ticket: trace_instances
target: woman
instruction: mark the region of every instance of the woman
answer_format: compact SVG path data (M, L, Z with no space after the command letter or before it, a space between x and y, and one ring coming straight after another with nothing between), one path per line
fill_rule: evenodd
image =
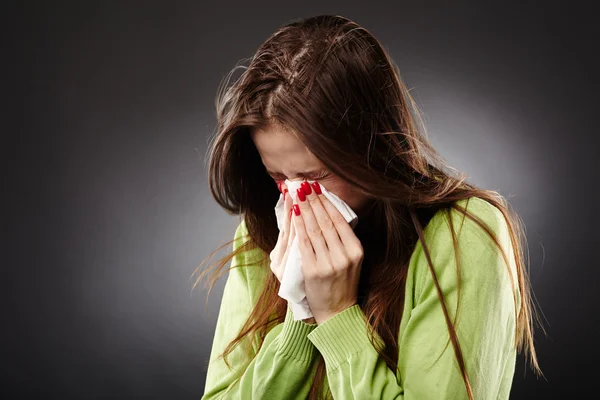
M507 399L510 393L517 352L525 349L533 369L540 374L533 343L533 308L523 250L526 245L520 219L497 192L477 188L451 169L429 144L416 107L388 53L368 31L346 17L325 15L294 21L278 29L262 44L241 77L230 87L220 86L217 102L218 133L211 143L209 162L210 191L218 203L229 212L243 216L233 239L233 253L216 263L210 286L225 272L223 268L231 259L212 348L203 399L227 398L306 399L326 398L345 399ZM278 294L282 267L294 234L299 238L307 299L314 318L295 321L291 308ZM321 185L344 200L360 217L354 231L320 191ZM280 232L273 209L282 191L288 217ZM284 181L305 181L293 200Z

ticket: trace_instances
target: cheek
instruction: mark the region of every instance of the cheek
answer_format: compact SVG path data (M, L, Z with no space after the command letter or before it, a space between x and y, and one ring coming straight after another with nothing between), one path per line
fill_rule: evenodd
M354 196L351 196L347 198L346 199L342 198L355 213L359 212L363 205L363 203L362 199Z
M358 206L359 206L359 202L351 186L350 186L344 182L341 182L332 180L330 181L324 180L320 183L330 192L338 196L353 209Z

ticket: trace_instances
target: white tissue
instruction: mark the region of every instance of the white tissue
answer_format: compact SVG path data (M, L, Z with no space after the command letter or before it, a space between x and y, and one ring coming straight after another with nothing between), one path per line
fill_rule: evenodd
M299 320L309 318L313 316L306 298L304 286L304 276L302 270L302 262L297 235L291 244L285 266L278 295L287 300L294 316L294 320ZM336 195L326 190L324 186L320 185L322 194L326 196L329 200L340 212L353 229L356 225L358 221L358 217L354 211L341 199ZM281 230L285 216L285 204L282 193L275 207L275 211L279 230ZM299 188L303 181L292 181L286 180L285 184L289 190L288 194L295 200L297 196L296 190ZM308 184L314 182L313 180L307 180ZM293 222L291 229L294 229Z

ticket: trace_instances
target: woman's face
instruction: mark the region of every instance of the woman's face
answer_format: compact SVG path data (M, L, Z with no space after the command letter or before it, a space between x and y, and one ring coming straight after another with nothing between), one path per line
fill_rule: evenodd
M287 179L291 181L316 180L329 191L337 195L353 209L359 216L364 212L368 202L368 197L357 189L329 171L300 140L290 133L273 124L264 130L252 130L251 137L261 157L264 166L269 174L273 179L275 184L279 181L283 181Z

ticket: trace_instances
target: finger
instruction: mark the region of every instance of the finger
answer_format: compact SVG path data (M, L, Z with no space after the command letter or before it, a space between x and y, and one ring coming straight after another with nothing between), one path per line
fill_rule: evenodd
M286 250L290 248L294 238L295 238L295 228L293 222L290 222L290 226L289 230L290 232L287 238L286 245Z
M297 202L305 228L305 232L311 243L317 259L329 260L329 251L323 233L315 216L309 201L306 199L306 195L304 189L308 184L306 181L297 191Z
M285 219L285 225L287 228L288 234L286 238L285 244L284 255L283 254L282 264L284 264L287 257L286 258L289 249L295 237L295 230L292 221L291 215L293 203L292 195L290 197L287 187L282 188L286 192L285 199L285 208L286 212Z
M322 199L326 199L326 196L322 194L319 184L315 181L312 185L305 185L304 190L307 194L306 198L309 203L322 232L331 256L336 258L345 255L344 246L340 238L335 225L322 203Z
M307 271L308 268L314 268L316 264L316 256L310 239L307 234L303 217L300 211L298 204L294 204L293 222L295 233L298 239L299 250L300 250L302 261L302 267L303 271Z
M293 204L293 200L289 194L289 192L287 187L283 182L282 187L282 191L284 198L285 221L285 225L287 229L288 233L290 230L291 216L291 212Z
M291 218L290 213L292 206L293 202L290 198L288 190L286 186L282 181L278 181L277 184L279 189L282 193L281 195L284 199L284 220L282 224L282 229L280 230L278 239L275 247L271 253L270 256L271 261L279 264L284 254L288 241L290 230L290 226Z
M271 262L279 262L283 253L284 245L287 241L287 232L288 230L285 226L285 220L283 226L279 232L276 244L270 254L270 258Z
M347 248L354 246L360 243L352 227L341 213L325 195L318 195L322 205L327 212L336 229L339 237L344 247Z
M289 240L286 247L281 263L282 271L281 270L281 275L283 278L283 273L291 249L291 245L295 237L295 229L292 225L290 236L289 234Z

